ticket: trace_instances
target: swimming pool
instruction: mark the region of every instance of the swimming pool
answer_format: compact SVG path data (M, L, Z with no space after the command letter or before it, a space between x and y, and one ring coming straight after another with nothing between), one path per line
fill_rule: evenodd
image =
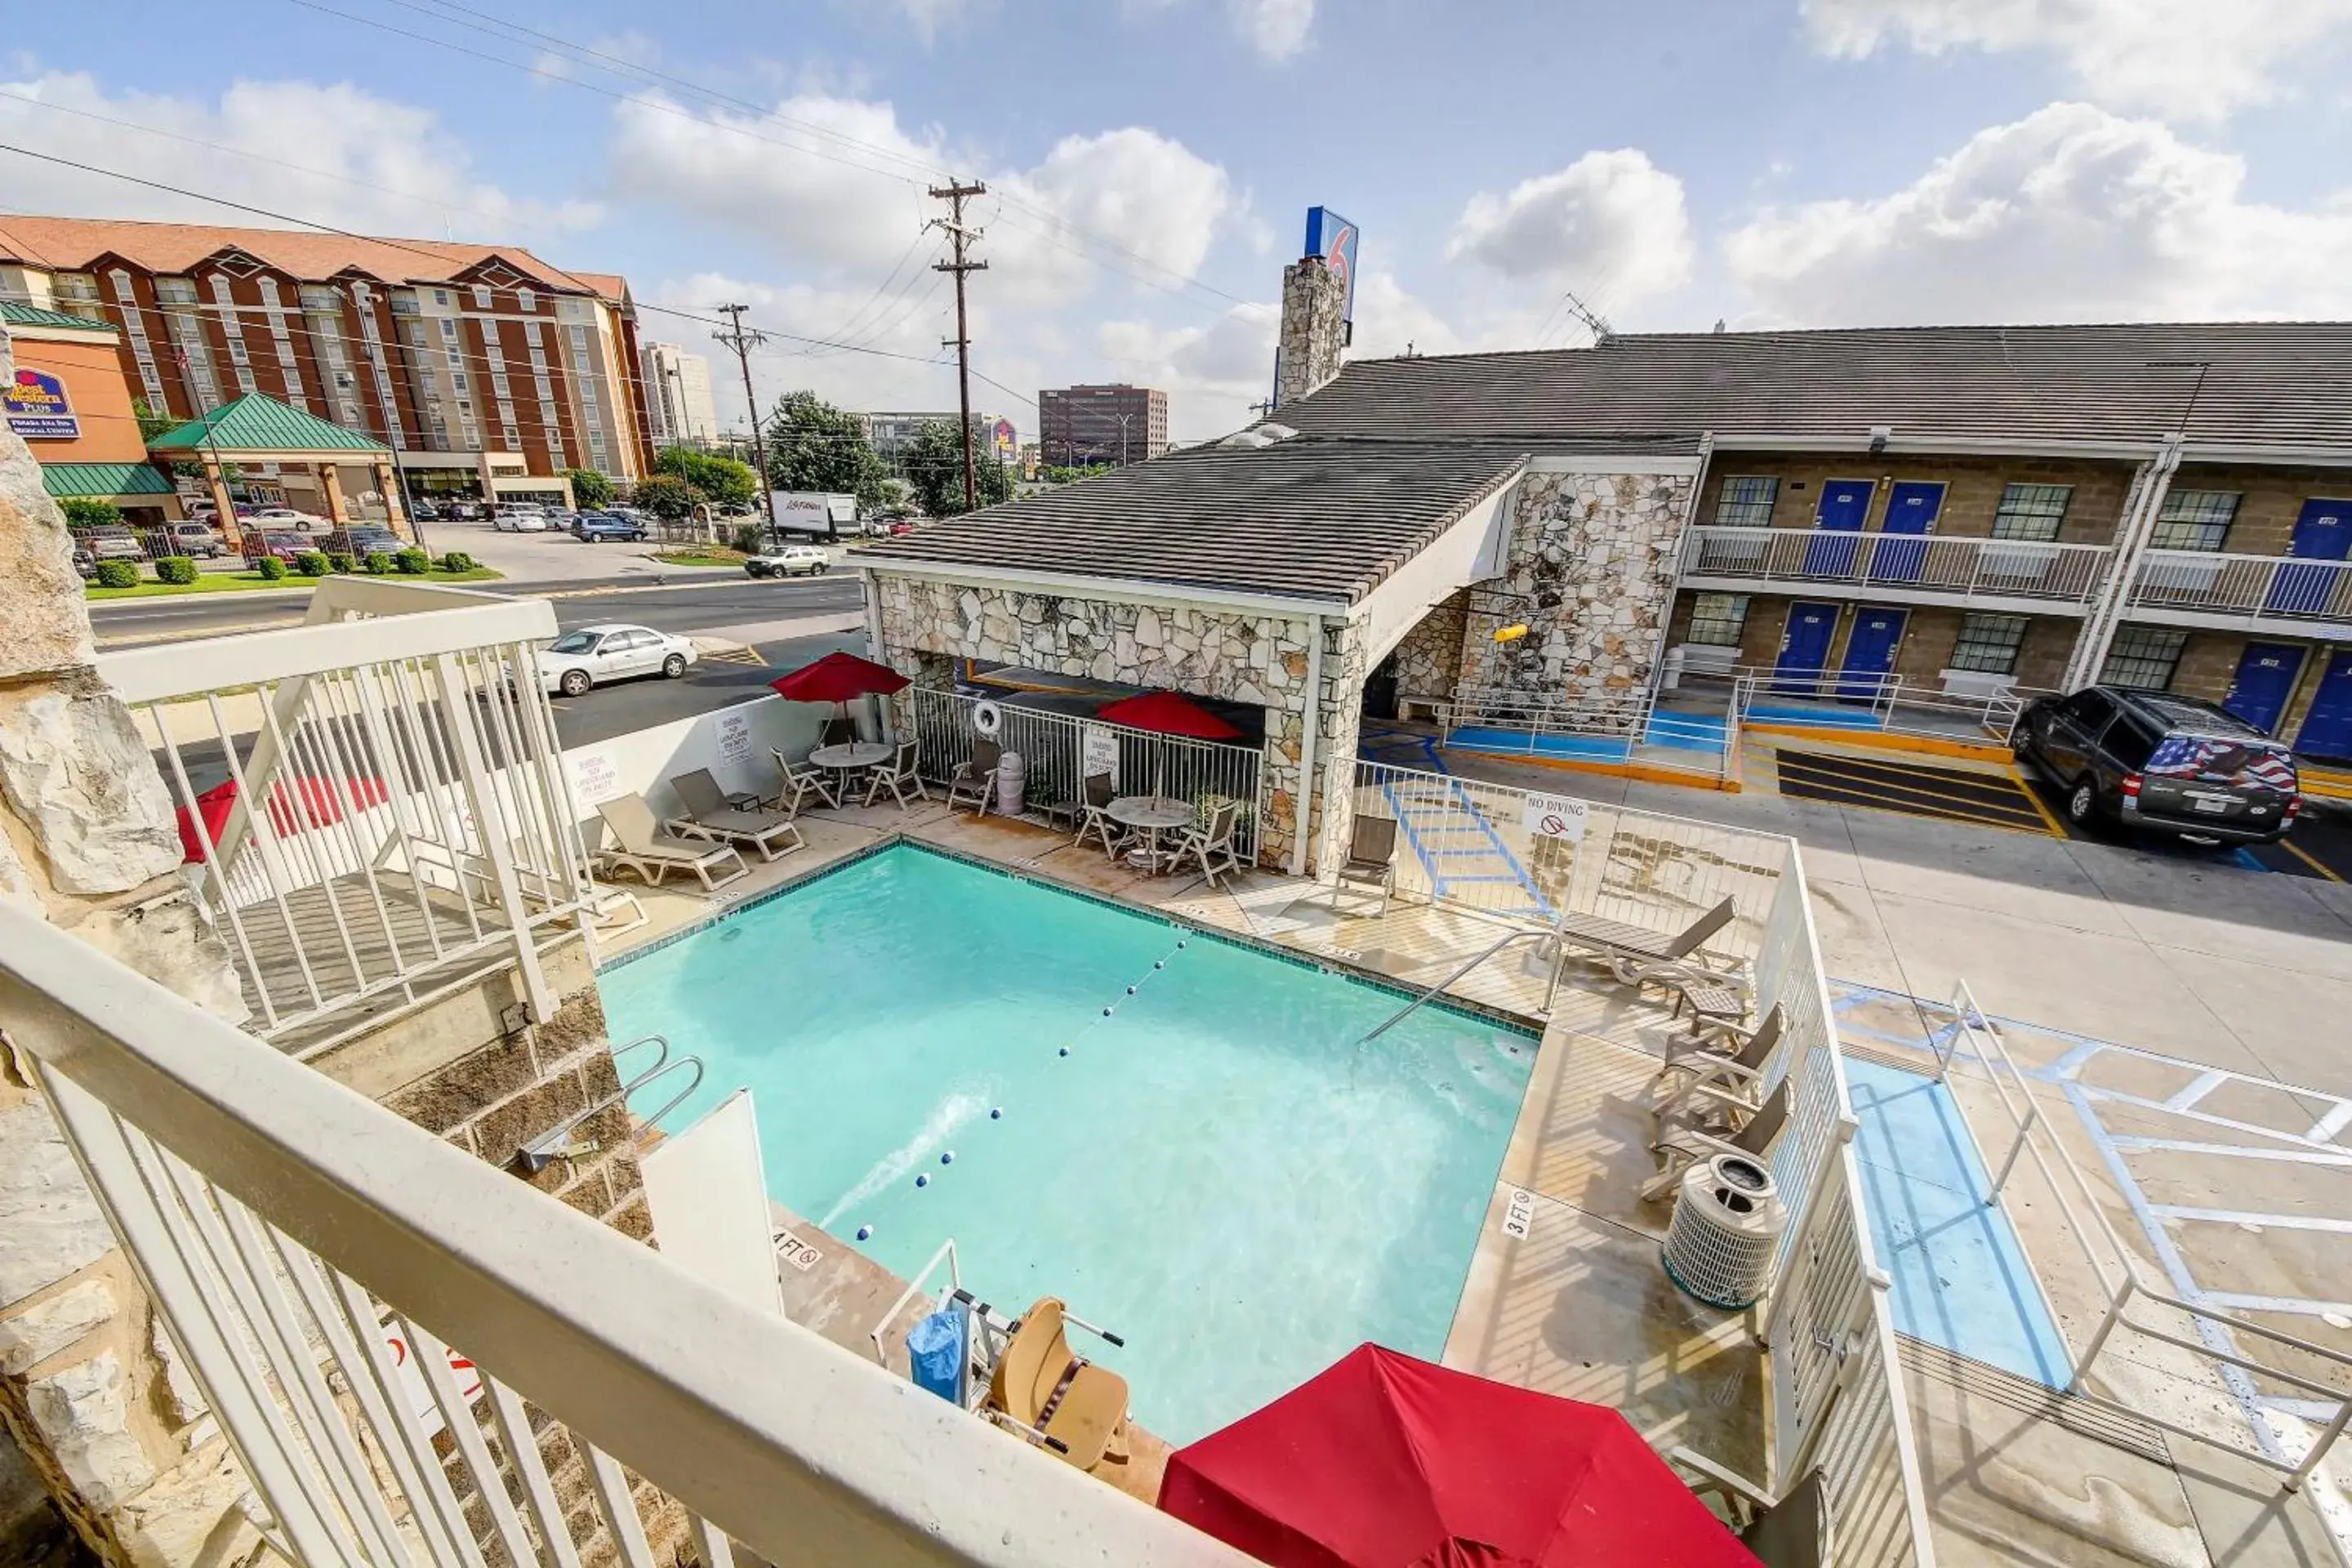
M1367 1339L1433 1360L1441 1351L1535 1055L1531 1036L1470 1014L1426 1006L1368 1047L1354 1043L1402 1004L1395 993L901 842L605 971L599 981L615 1039L659 1030L711 1069L676 1126L746 1083L754 1090L772 1195L844 1239L870 1226L862 1251L909 1278L951 1236L968 1287L1013 1313L1045 1293L1126 1337L1127 1348L1080 1347L1129 1377L1138 1419L1179 1443L1202 1435L1284 1393Z

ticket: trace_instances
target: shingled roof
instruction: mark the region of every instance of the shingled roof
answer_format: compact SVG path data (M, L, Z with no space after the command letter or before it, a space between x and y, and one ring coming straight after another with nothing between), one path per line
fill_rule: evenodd
M2187 428L2191 447L2352 449L2352 323L2246 323L1922 328L1622 335L1586 349L1355 361L1313 396L1285 405L1276 417L1298 431L1332 437L1501 440L1541 449L1557 437L1593 441L1697 434L1866 442L1871 426L1890 426L1904 449L2039 443L2147 446L2181 426L2198 372L2185 361L2211 365Z
M1189 449L1003 505L927 524L875 550L865 559L882 571L894 560L943 567L968 566L1128 579L1185 587L1348 601L1359 597L1517 474L1526 460L1520 449L1494 443L1365 442L1298 438L1264 448L1215 447Z

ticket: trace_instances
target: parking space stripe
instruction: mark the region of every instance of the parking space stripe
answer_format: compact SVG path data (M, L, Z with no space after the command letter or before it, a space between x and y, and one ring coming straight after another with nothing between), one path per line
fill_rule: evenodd
M2347 878L2318 859L2292 841L2291 837L2281 837L2274 846L2285 851L2312 868L2321 879L2343 883Z
M1889 800L1861 792L1842 792L1824 787L1808 785L1793 790L1783 787L1782 794L1793 798L1883 812L1893 815L1923 817L2017 831L2038 831L2038 825L2021 817L2013 819L1993 818L1968 809Z
M1915 764L1894 763L1873 759L1783 750L1782 760L1814 772L1831 773L1850 781L1880 783L1911 789L1932 788L1936 793L2002 804L2012 798L2017 785L2007 773L1978 773Z
M2009 774L1979 774L1783 750L1776 754L1781 792L1792 796L2020 830L2057 832L2047 812L2020 780Z

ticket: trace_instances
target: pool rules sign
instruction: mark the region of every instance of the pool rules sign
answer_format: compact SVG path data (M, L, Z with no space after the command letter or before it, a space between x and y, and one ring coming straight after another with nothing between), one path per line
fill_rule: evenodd
M1534 838L1577 843L1584 838L1590 803L1563 795L1530 793L1526 798L1522 816L1523 828Z

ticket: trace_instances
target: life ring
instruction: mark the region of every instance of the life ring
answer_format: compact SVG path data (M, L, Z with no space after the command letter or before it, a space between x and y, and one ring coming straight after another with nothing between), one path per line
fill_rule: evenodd
M990 700L977 701L972 710L971 721L974 730L981 735L993 737L1000 732L1003 723L1003 714L997 703Z

